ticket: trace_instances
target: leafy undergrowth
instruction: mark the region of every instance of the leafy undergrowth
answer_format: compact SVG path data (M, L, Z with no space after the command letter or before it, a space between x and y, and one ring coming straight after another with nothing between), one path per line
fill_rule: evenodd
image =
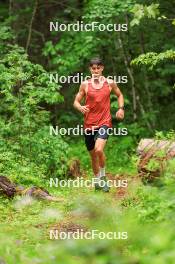
M1 241L0 254L5 263L58 263L61 259L61 263L88 263L90 257L91 263L116 263L116 257L119 263L148 263L149 260L153 263L173 263L175 255L174 250L175 243L174 236L174 215L174 196L172 188L168 185L161 188L145 186L139 182L129 188L128 195L118 199L115 194L116 190L112 189L110 193L106 194L100 192L94 193L94 189L76 189L52 190L52 193L64 196L65 201L58 203L52 203L41 201L35 201L28 197L16 198L12 201L1 199L1 231L0 235ZM85 226L89 230L98 230L98 232L127 232L128 239L124 240L96 239L92 240L82 239L63 240L57 239L50 240L50 230L61 223L64 224Z
M115 159L117 166L113 167L114 161L109 160L115 157L114 152L118 153L119 151L110 145L114 143L113 138L106 149L108 157L108 170L113 175L117 174L128 180L128 188L111 188L110 193L94 192L94 188L72 188L48 187L49 183L49 179L45 179L45 186L53 195L64 197L64 202L56 202L36 201L29 197L16 197L12 200L10 200L0 197L0 207L1 211L0 218L0 238L1 242L0 251L0 262L9 264L52 263L78 264L91 263L95 264L138 263L173 264L175 257L175 241L174 236L175 228L174 177L172 173L174 167L171 163L171 168L166 171L161 180L161 185L144 185L136 175L136 169L133 165L133 161L128 161L126 169L126 160ZM120 239L101 239L97 237L93 239L56 239L56 237L50 237L50 231L57 230L71 231L75 233L80 228L83 232L96 230L100 233L116 232L121 235ZM79 157L82 162L82 168L89 172L89 177L93 176L88 164L89 158L82 142L77 142L76 146L72 144L72 151L70 155ZM127 234L127 239L121 239L122 234ZM131 173L129 175L129 167L132 167ZM124 150L119 153L124 153Z

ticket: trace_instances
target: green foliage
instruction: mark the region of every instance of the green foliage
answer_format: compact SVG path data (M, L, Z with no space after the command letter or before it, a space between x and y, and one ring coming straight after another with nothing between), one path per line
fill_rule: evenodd
M111 34L114 36L118 33L114 32L101 32L97 30L86 32L87 31L77 32L61 32L61 39L55 44L51 41L47 41L44 48L43 53L46 56L50 56L52 63L58 70L61 76L63 74L67 75L78 71L83 68L87 71L87 65L88 64L84 65L91 57L99 55L100 57L100 46L103 50L103 42L102 40L104 33L106 37L105 41L111 43ZM82 21L85 23L90 23L96 21L106 25L110 23L118 23L121 21L116 21L116 15L120 15L122 21L125 13L126 12L131 9L135 2L135 0L128 0L124 2L122 1L114 1L110 0L105 2L101 0L93 0L87 2L84 8L82 16ZM77 22L75 18L74 23ZM66 44L69 43L69 45Z
M133 7L136 2L135 0L127 0L124 2L121 0L113 0L105 1L105 2L102 0L90 0L92 1L88 1L86 6L85 9L86 14L82 17L91 21L96 21L98 18L101 22L105 23L113 21L115 17L122 14L122 13L130 11Z
M159 8L159 4L156 4L152 3L151 5L147 6L139 4L134 5L133 9L131 11L134 15L134 17L132 21L130 23L131 27L136 26L134 25L139 25L141 20L142 19L146 17L148 18L152 18L155 19L159 14L160 13Z
M132 60L131 64L139 66L144 65L148 66L149 69L153 70L153 68L159 64L159 63L164 62L167 60L175 60L175 51L173 50L167 50L167 51L159 53L159 54L155 52L149 52L145 54L142 54L138 57L133 60Z
M66 171L67 151L68 147L61 137L53 138L49 137L49 126L51 115L47 109L47 105L53 105L62 102L63 98L58 91L60 87L56 84L48 82L48 74L41 65L35 64L29 61L24 49L16 45L9 44L6 42L6 47L0 55L0 81L1 85L0 90L1 101L0 112L1 117L0 118L1 128L0 132L1 140L1 161L2 159L1 173L12 174L17 174L17 173L23 177L33 173L35 176L39 170L40 171L39 176L44 174L48 176L54 174L61 177ZM5 46L5 41L9 40L11 36L8 26L0 29L5 32L0 40L0 46Z
M105 75L127 75L129 68L132 78L128 77L128 84L118 84L125 96L126 109L124 123L113 122L114 127L128 127L128 136L111 136L105 149L107 160L107 172L118 173L131 178L131 183L124 197L118 197L118 190L112 189L109 194L95 193L93 189L48 188L52 195L63 195L68 201L59 203L36 202L31 199L17 197L12 201L0 196L0 238L2 242L0 249L0 262L12 264L47 263L79 264L94 263L140 263L173 264L175 259L174 220L174 199L175 163L174 159L167 162L167 167L161 178L161 186L143 185L136 175L138 158L134 153L140 139L153 135L157 129L155 139L175 140L174 131L170 130L174 125L174 99L173 90L175 70L173 66L174 56L174 23L173 2L160 0L153 3L146 1L127 0L53 1L39 1L35 16L33 12L35 1L18 0L10 6L0 3L0 20L7 18L16 34L12 34L9 24L1 23L0 34L0 173L8 176L19 184L48 187L48 177L62 177L66 176L68 158L79 157L82 169L86 170L87 176L92 176L89 157L82 138L70 138L49 135L49 125L53 122L67 128L82 123L83 116L72 111L72 102L79 85L60 85L49 83L48 73L45 68L62 75L72 75L77 72L88 73L87 63L92 56L101 56L105 63ZM92 229L103 231L128 230L128 237L127 241L109 240L93 240L49 241L48 229L60 225L60 220L67 224L70 218L73 223L77 221ZM62 23L74 23L79 20L88 23L95 21L105 24L112 23L128 23L128 32L59 32L49 33L48 25L50 20ZM135 90L137 122L133 121L133 81ZM116 96L111 96L113 118L117 107ZM27 55L24 49L31 27L31 37ZM149 168L154 170L157 165L154 160L149 163ZM61 86L65 97L64 104L60 105L64 100L60 93ZM150 122L151 131L147 130L148 120ZM159 152L157 157L162 157L163 153ZM139 66L135 70L134 65Z
M165 131L155 131L155 138L158 140L167 140L171 141L175 140L175 132L173 129L167 132Z
M77 190L73 189L54 191L67 197L69 202L63 203L51 204L24 199L16 198L13 202L1 199L0 208L2 213L0 217L1 223L1 232L0 237L3 242L0 248L0 254L2 259L9 263L16 263L23 264L25 259L25 264L41 262L52 263L58 263L61 259L61 263L87 263L87 259L93 263L101 262L115 264L117 259L118 263L127 263L134 262L146 264L148 260L155 263L173 263L174 259L174 220L174 188L172 184L167 183L164 187L160 188L135 183L134 188L130 190L128 195L122 199L115 198L113 193L106 195L99 193L94 194L93 190ZM106 239L101 240L97 238L93 240L80 239L64 240L49 240L49 230L58 228L62 224L77 224L81 226L86 226L89 230L98 230L98 232L122 232L127 231L128 235L128 240ZM67 213L72 215L70 222ZM11 233L9 237L9 229Z

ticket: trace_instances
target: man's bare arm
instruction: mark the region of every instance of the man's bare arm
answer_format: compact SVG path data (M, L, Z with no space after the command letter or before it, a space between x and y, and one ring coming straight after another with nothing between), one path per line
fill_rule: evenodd
M116 118L120 120L122 120L124 117L124 98L122 93L121 90L120 90L115 82L111 82L110 87L111 85L112 90L117 97L118 99L118 105L119 109L116 113Z
M74 108L75 108L79 111L84 114L87 112L89 112L89 110L88 105L82 106L81 103L82 99L84 98L86 93L85 94L85 90L86 84L84 83L83 82L80 86L79 91L75 97L74 103L73 104Z
M118 104L119 108L122 107L124 107L124 98L122 93L121 90L120 90L115 82L114 82L110 84L112 85L111 86L112 90L114 93L118 98Z

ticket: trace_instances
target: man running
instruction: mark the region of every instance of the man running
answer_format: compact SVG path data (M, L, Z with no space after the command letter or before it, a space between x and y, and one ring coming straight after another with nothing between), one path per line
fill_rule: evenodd
M80 86L79 91L75 98L73 106L84 115L84 126L85 134L84 132L86 148L89 152L91 159L93 172L96 179L96 189L100 189L100 185L98 182L102 179L106 181L105 172L105 159L104 148L106 143L109 136L108 132L108 128L112 128L112 120L110 110L110 94L113 90L118 99L118 110L116 113L116 118L121 121L124 117L124 100L123 95L117 85L113 80L106 79L102 74L103 73L104 65L101 59L96 58L91 60L90 59L89 67L92 77L92 78L88 80L83 82ZM106 183L102 189L105 191L109 191L109 188ZM85 98L85 105L81 105L82 98Z

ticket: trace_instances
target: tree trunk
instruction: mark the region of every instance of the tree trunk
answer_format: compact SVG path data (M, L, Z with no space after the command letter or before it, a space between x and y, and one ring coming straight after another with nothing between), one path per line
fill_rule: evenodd
M139 143L137 150L137 154L141 157L140 158L138 166L138 171L141 177L145 178L150 181L151 181L155 178L159 177L165 170L166 169L168 160L175 158L175 141L164 140L146 139L142 139Z
M27 53L28 51L28 49L30 44L32 32L32 28L36 13L38 5L38 0L35 0L35 3L34 8L32 14L31 21L30 22L28 35L26 44L26 48L25 49Z
M124 63L126 67L131 83L132 92L133 100L133 120L135 121L137 118L136 110L137 110L136 93L135 81L133 75L132 69L130 67L129 62L127 58L127 54L125 52L123 42L121 37L121 33L119 32L118 42L119 44L120 49L121 49L124 61Z

